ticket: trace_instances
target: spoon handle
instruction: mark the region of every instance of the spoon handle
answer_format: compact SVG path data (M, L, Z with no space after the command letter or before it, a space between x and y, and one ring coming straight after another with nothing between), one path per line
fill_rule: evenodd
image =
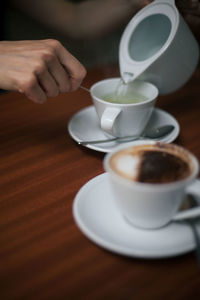
M94 144L98 144L103 143L116 141L118 138L116 137L114 137L110 139L96 140L94 140L90 141L92 140L84 141L79 141L78 144L81 145Z
M87 88L81 85L80 84L80 88L90 93L90 90Z
M79 141L78 143L79 145L96 144L111 142L118 141L116 142L122 143L136 140L141 139L145 139L145 137L143 136L127 136L123 137L115 137L107 139L100 140L84 141Z
M133 141L141 139L146 139L157 140L160 138L165 136L171 132L174 128L174 126L172 125L166 125L156 128L152 128L147 131L141 135L137 135L120 137L116 137L99 140L95 140L79 141L78 143L79 145L96 144L111 142L118 141L116 142L121 143Z

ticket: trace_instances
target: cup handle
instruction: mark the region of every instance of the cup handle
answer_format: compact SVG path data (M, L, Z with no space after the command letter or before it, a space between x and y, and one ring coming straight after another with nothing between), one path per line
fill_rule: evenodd
M119 114L120 114L121 110L122 109L111 107L109 107L105 109L101 117L101 126L102 130L103 130L108 133L112 135L114 135L113 131L113 127L116 119Z
M200 182L199 180L195 180L186 190L186 193L188 193L192 195L197 199L199 199L199 206L194 208L191 208L187 210L180 212L179 212L171 219L174 221L184 220L184 219L200 217Z

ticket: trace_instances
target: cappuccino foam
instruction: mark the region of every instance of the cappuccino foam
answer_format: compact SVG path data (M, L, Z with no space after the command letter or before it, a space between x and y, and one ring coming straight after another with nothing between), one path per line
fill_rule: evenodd
M180 180L185 178L189 176L192 172L192 163L189 157L188 153L181 148L177 146L170 144L166 144L159 143L151 145L143 145L135 146L125 149L123 149L113 155L110 160L110 165L113 170L121 176L134 181L148 183L167 183Z

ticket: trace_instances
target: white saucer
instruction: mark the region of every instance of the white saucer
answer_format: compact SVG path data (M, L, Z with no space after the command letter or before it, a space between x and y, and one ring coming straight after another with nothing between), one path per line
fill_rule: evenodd
M104 173L94 178L84 185L76 195L73 205L73 213L76 223L82 232L91 240L98 245L106 249L116 253L128 256L143 258L161 258L175 256L187 253L195 248L195 244L193 234L190 226L185 222L174 222L163 228L155 230L143 230L134 227L127 222L125 220L116 206L112 194L110 190L108 174ZM198 222L198 229L200 234L200 222Z
M94 106L90 106L81 110L74 115L70 120L68 125L68 129L69 133L73 139L77 142L84 140L88 140L101 139L106 138L106 136L100 128L96 112ZM163 125L170 124L175 126L174 130L168 135L160 140L161 141L169 143L175 140L179 133L180 129L178 123L174 117L168 113L160 109L155 108L151 118L147 126L150 127L154 127ZM109 142L111 143L96 144L90 145L89 143L86 147L97 151L104 152L110 152L114 150L119 144L118 142Z

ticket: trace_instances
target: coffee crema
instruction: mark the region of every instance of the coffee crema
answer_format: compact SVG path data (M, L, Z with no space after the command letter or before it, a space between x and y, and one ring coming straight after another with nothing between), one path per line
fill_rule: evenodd
M181 180L188 177L192 173L193 169L191 160L187 152L181 148L175 145L169 144L156 143L152 145L144 145L134 146L129 148L123 149L113 155L110 160L110 165L113 170L118 174L126 178L137 182L150 183L168 183Z

